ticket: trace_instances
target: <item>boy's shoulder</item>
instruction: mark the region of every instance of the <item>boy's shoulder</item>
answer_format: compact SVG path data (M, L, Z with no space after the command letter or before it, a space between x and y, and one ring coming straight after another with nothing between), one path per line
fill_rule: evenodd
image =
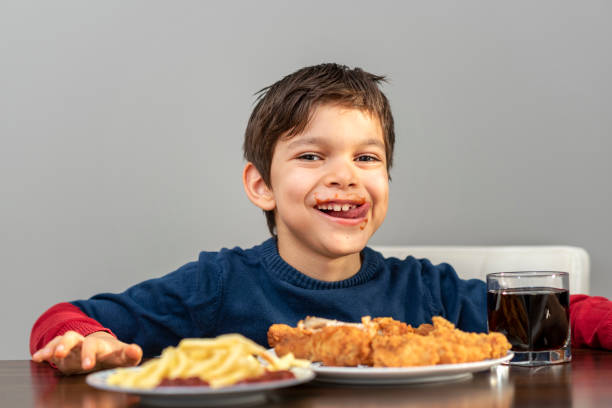
M426 258L416 258L412 255L408 255L404 257L392 256L386 256L381 252L371 247L366 247L363 251L367 256L372 257L376 257L382 262L386 265L391 268L400 268L404 267L421 268L428 268L434 265Z
M453 267L453 266L445 262L437 264L432 263L428 258L417 258L411 255L403 257L390 256L386 257L380 252L370 247L366 247L363 251L367 251L371 254L368 256L376 256L392 271L400 271L404 272L409 271L423 275L432 275L438 277L443 277L447 276L452 277L458 277L457 273Z
M244 248L237 246L230 248L224 247L217 251L201 251L198 257L198 262L201 264L216 264L228 262L237 262L255 265L261 262L262 258L276 249L276 243L274 238L269 238L261 243L250 247Z

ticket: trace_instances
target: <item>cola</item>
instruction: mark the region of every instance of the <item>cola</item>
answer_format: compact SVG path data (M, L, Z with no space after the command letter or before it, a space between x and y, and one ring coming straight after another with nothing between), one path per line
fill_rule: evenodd
M566 345L569 340L570 333L569 310L569 291L565 289L542 287L490 290L487 294L488 319L489 331L495 331L503 333L511 344L513 351L523 352L530 351L542 351L558 349Z

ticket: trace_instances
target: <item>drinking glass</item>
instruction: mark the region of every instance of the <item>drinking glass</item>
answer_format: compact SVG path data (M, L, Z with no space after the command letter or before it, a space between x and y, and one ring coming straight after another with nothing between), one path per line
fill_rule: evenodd
M500 272L487 274L487 296L488 326L489 330L503 333L511 344L514 357L508 364L530 366L562 363L571 361L571 336L569 316L569 276L567 272L547 271L524 271L520 272Z

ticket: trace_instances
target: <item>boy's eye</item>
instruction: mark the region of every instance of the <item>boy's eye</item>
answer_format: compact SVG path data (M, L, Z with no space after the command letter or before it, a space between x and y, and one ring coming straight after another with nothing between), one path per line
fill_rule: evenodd
M361 155L356 158L357 161L369 162L374 161L379 161L381 160L377 157L372 155Z
M320 160L321 158L317 154L311 153L307 153L299 156L298 155L298 159L309 161L311 161Z

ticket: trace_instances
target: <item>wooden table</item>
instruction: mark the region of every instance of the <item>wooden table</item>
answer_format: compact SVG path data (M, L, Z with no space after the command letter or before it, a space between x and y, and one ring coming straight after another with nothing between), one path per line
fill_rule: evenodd
M267 407L306 407L310 408L343 407L491 407L535 406L540 407L607 407L612 406L612 352L586 349L573 349L573 362L566 364L535 368L499 366L486 372L477 373L470 379L457 382L398 386L343 386L312 383L269 393ZM84 376L60 376L46 364L36 364L26 360L0 361L0 407L85 407L89 408L112 407L136 407L140 405L138 397L96 390L86 385Z

